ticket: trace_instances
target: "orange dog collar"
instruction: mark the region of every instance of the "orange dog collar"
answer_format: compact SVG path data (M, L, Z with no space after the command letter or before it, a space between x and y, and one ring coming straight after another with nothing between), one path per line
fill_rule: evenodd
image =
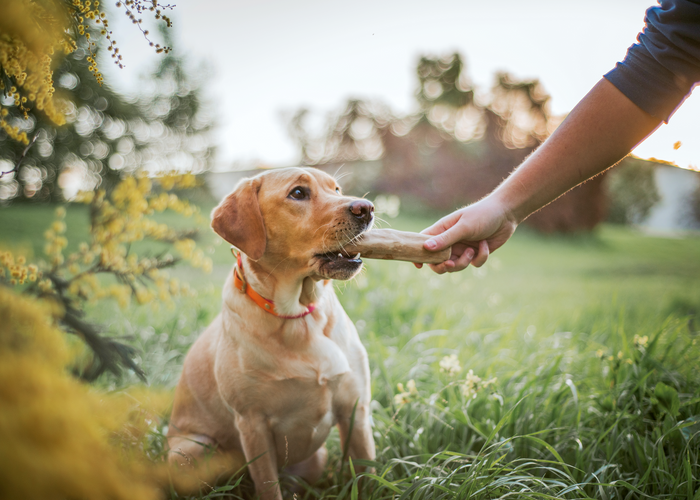
M315 305L312 303L308 305L306 311L298 315L289 316L277 313L274 302L261 296L250 287L245 279L242 266L242 260L239 252L236 252L233 246L230 250L237 260L237 264L234 270L234 287L253 300L255 304L265 311L273 315L282 319L297 319L305 316L311 313L315 310Z

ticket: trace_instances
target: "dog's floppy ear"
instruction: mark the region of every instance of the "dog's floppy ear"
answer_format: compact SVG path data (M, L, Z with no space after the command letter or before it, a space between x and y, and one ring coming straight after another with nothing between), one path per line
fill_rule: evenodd
M257 260L261 258L265 251L266 245L266 232L258 200L258 192L260 188L260 179L246 179L237 185L234 191L230 194L213 210L211 226L217 234L225 240L239 249L252 259Z

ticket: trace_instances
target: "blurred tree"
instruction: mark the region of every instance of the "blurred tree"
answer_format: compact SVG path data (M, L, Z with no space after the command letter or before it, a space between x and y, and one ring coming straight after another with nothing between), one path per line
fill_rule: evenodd
M90 63L85 60L85 48L78 48L75 52L64 58L54 72L58 95L66 104L65 125L58 126L42 111L34 108L28 111L28 119L23 119L21 110L14 108L8 108L10 120L18 123L28 136L35 138L35 143L29 147L24 158L25 145L14 140L5 133L0 133L0 157L5 171L19 163L19 170L1 185L0 198L5 200L13 198L42 201L60 201L64 197L59 185L59 178L64 174L61 182L65 185L71 181L90 187L97 186L102 181L107 186L112 186L119 177L119 171L109 166L110 157L128 144L138 144L134 139L134 131L127 125L143 115L135 102L127 100L115 92L106 84L100 85L88 69Z
M543 141L550 131L549 97L538 80L520 81L506 73L499 73L485 104L475 100L475 91L466 72L466 66L459 53L441 57L421 56L416 69L418 87L415 93L419 110L416 114L400 119L394 118L386 106L355 99L349 100L342 111L331 115L326 133L314 139L306 127L305 121L309 113L306 109L300 110L287 120L287 127L291 137L298 143L301 151L302 163L309 164L375 159L384 153L385 146L380 132L390 126L393 134L403 136L415 127L424 129L426 134L436 136L424 128L424 124L445 132L452 138L462 142L483 138L492 150L520 149L529 151Z
M83 189L101 186L110 191L123 174L142 169L153 171L184 171L201 172L207 168L212 149L210 136L211 122L202 109L201 88L188 77L183 57L171 49L164 56L157 69L149 78L152 92L137 99L129 99L117 93L107 84L100 85L90 72L83 48L66 57L54 72L60 97L67 103L66 124L58 128L41 110L31 109L25 121L18 108L9 108L10 115L35 142L21 158L26 147L0 131L0 160L4 172L21 161L19 171L0 185L0 199L18 199L42 201L62 201L64 188ZM160 29L167 44L171 45L171 35L166 27Z
M689 209L690 211L691 221L696 228L700 228L700 183L696 188L691 196Z
M343 111L335 116L331 116L324 142L322 160L329 161L373 160L380 158L384 152L378 131L389 123L388 113L385 106L357 99L349 99Z
M211 135L213 120L203 103L203 95L202 83L206 78L208 71L203 66L192 72L200 76L194 80L190 75L184 56L176 50L171 49L160 62L159 66L147 81L152 87L152 92L147 92L140 99L140 107L143 111L142 123L134 124L133 128L142 130L141 136L136 138L140 143L141 148L134 148L132 155L125 155L123 163L152 171L171 171L199 173L209 168L214 149ZM172 47L172 36L170 31L161 25L160 32L166 44Z
M490 94L490 103L484 107L484 117L486 121L487 141L511 149L534 148L544 141L551 131L549 129L550 116L549 105L550 96L545 91L539 80L519 81L507 73L499 73Z
M417 98L422 110L427 113L430 108L436 105L444 105L453 108L461 108L474 103L474 92L464 67L460 54L455 53L450 56L438 58L424 56L420 58L416 70L419 82L419 88L417 92Z
M608 221L620 224L638 224L647 217L651 209L660 199L654 177L655 163L630 156L626 158L607 175L606 188L610 202L608 217Z
M416 72L418 79L418 88L416 92L416 96L420 110L414 118L414 124L422 128L426 123L446 132L460 141L465 141L476 138L483 132L483 108L476 103L474 90L466 70L466 65L457 52L448 56L440 57L421 57L416 68Z
M210 137L211 121L202 109L200 86L188 77L183 57L171 52L170 20L162 11L172 7L139 0L116 4L141 31L151 47L165 56L151 79L153 83L150 95L128 100L103 83L103 79L97 68L99 53L107 51L121 68L122 57L111 35L105 12L98 10L99 3L76 1L70 4L52 0L39 3L47 8L39 17L52 20L45 26L70 25L70 29L50 33L43 25L39 25L38 34L29 29L35 20L28 13L38 13L36 0L15 0L11 14L18 19L30 19L29 25L14 30L9 23L0 22L0 87L5 94L0 100L2 126L0 132L0 201L12 199L55 201L62 200L64 187L74 191L101 185L109 191L124 173L142 169L154 171L201 171L207 168L212 149ZM165 46L151 42L138 15L148 11L165 22L159 27ZM37 58L48 57L56 43L65 48L66 58L55 58L53 71L33 63ZM32 73L42 72L46 85L35 91L31 84ZM53 81L57 86L54 100ZM101 50L101 36L106 42Z
M416 95L418 112L398 119L384 106L359 100L349 100L343 110L330 116L326 133L316 137L309 133L305 123L309 110L300 110L287 122L290 134L300 146L303 163L329 167L346 162L366 162L356 166L364 177L371 177L372 191L396 194L438 210L448 210L483 197L491 191L549 135L558 121L552 119L549 107L550 98L538 80L519 80L506 73L498 73L489 93L477 99L463 60L458 53L445 56L424 56L419 59L416 69L418 84ZM605 218L606 198L602 186L604 176L600 176L554 202L529 218L526 223L543 232L589 230ZM371 173L367 161L381 158L381 162L371 165Z
M550 97L538 80L521 81L506 73L499 73L485 103L475 101L475 92L466 71L466 66L459 53L443 57L421 57L416 68L419 85L416 95L421 111L421 120L427 119L432 124L453 135L460 141L484 137L492 148L523 149L537 147L549 134L550 117L549 106Z
M314 163L314 161L309 154L309 150L311 139L305 123L305 121L309 113L308 108L301 108L289 116L283 115L282 118L286 123L288 133L292 139L298 146L300 150L300 164L306 165L310 165Z
M349 161L360 161L375 160L381 157L384 152L381 137L381 130L388 126L393 119L387 107L383 104L356 99L349 99L341 111L328 114L324 131L318 136L314 136L308 129L306 121L310 111L301 108L287 119L287 128L291 138L298 144L301 154L301 164L312 165Z

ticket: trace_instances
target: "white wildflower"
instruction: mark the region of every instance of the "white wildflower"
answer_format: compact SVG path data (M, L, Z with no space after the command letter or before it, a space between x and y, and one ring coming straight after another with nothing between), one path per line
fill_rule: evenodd
M470 369L467 374L465 381L461 388L462 393L467 399L471 398L475 398L479 389L479 385L481 381L481 378L474 374L472 369Z
M407 382L407 386L405 389L403 383L398 383L397 386L399 393L394 396L394 404L401 405L410 402L414 396L418 394L417 388L414 380L412 379Z
M461 390L462 394L468 399L475 398L478 392L496 383L497 379L496 377L486 380L481 379L480 377L474 374L473 370L470 369L463 384L462 383Z
M452 376L456 375L462 371L462 368L458 359L455 354L451 354L451 355L443 357L439 364L441 372L445 372Z
M645 348L648 346L649 338L648 336L641 336L635 335L634 338L634 344L638 347Z

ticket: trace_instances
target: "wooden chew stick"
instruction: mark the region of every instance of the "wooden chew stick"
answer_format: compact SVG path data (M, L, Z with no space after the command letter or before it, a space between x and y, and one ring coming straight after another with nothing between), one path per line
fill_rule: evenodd
M353 255L360 251L361 257L373 259L396 260L418 263L439 264L449 259L451 255L451 249L449 248L434 252L423 249L423 243L431 237L426 235L389 229L373 229L365 233L352 244L343 248L348 254Z

